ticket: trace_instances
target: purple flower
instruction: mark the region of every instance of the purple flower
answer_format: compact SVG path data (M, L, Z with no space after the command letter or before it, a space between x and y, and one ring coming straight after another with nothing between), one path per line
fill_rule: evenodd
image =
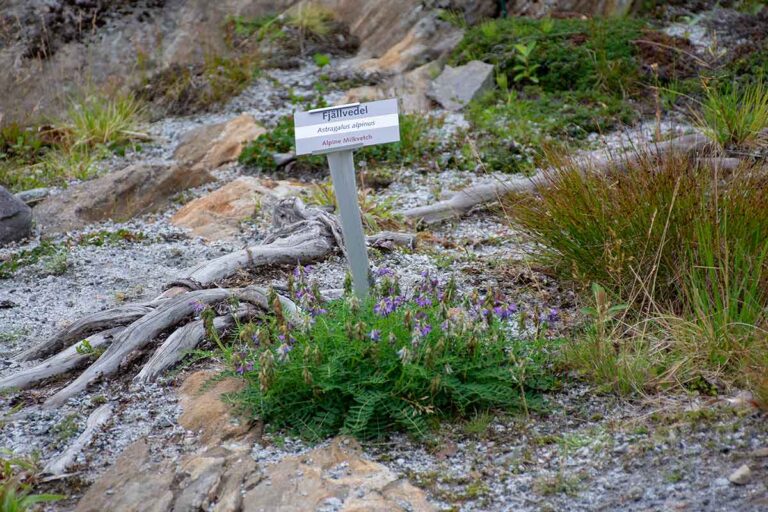
M432 330L432 326L429 324L425 324L418 326L420 336L422 337L426 337Z
M395 275L393 270L389 268L385 267L382 267L376 270L376 274L378 277L389 276L393 276Z
M239 375L243 375L246 372L250 372L252 371L254 366L253 362L247 362L245 365L241 364L236 370L236 371Z
M284 343L280 345L277 349L278 357L279 362L283 362L287 360L289 352L294 348Z
M327 313L327 310L323 308L319 307L314 307L310 309L310 314L313 318Z
M369 336L372 342L378 342L381 338L381 330L375 329L374 329L370 332Z
M205 310L206 306L205 304L197 300L193 300L188 303L193 307L193 311L195 315L199 315L200 314Z
M557 308L551 308L547 316L547 320L552 323L556 322L559 318L559 312Z
M414 299L417 305L423 308L424 307L430 306L432 305L432 301L430 297L423 295L419 295Z

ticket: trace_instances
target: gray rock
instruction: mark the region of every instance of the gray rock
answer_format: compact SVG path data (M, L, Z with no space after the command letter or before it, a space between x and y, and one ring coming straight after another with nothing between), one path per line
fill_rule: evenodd
M0 245L19 240L26 237L31 233L32 225L32 211L27 205L0 185Z
M442 73L433 81L427 95L448 110L459 110L465 107L469 102L494 86L494 69L493 65L478 61L472 61L465 65L457 67L446 66Z
M730 482L736 485L744 485L748 483L750 479L751 475L751 471L749 467L745 464L744 464L731 474L728 478Z

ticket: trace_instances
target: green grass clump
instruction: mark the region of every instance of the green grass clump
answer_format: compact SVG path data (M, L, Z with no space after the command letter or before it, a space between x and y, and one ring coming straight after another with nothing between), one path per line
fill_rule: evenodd
M768 127L768 90L761 79L752 83L743 84L735 83L723 85L704 85L704 98L700 105L698 110L693 112L693 119L703 133L707 135L722 148L727 148L749 146L764 142L766 136L764 132Z
M358 191L358 201L365 230L372 235L383 230L399 230L403 228L405 223L403 218L398 216L394 212L394 201L390 198L378 198L371 189L363 188ZM314 184L307 203L330 207L334 211L338 210L337 200L331 181Z
M564 276L584 285L599 283L608 291L598 303L598 324L613 326L598 335L588 332L580 348L589 352L579 358L599 380L615 381L617 370L610 365L624 365L625 372L642 378L629 379L635 389L660 385L690 385L725 375L738 384L755 388L766 373L768 357L768 232L768 179L750 168L720 174L685 157L671 156L660 161L643 157L626 172L620 165L604 174L582 172L577 165L562 162L549 175L547 184L536 198L517 198L508 210L512 220L544 247L543 260ZM610 301L627 305L620 321L606 319L605 312ZM596 369L594 365L608 364L606 371Z
M363 438L376 438L398 429L422 437L442 418L473 418L477 413L492 410L523 410L542 407L541 392L554 386L554 378L545 371L547 357L542 342L511 339L505 334L507 321L499 319L508 306L499 298L458 294L454 283L441 286L427 275L413 297L404 297L387 269L371 300L362 304L350 297L327 303L317 303L317 285L309 285L303 270L297 268L298 279L288 284L295 298L313 316L301 326L290 327L280 313L270 326L241 325L235 347L231 349L230 362L247 381L247 389L236 397L243 408L275 429L285 429L314 441L341 433Z
M4 449L0 454L0 509L4 512L23 512L37 509L37 504L62 500L65 496L48 494L34 494L34 487L36 483L35 476L39 469L37 459L29 457L18 457Z
M600 133L629 124L635 119L636 114L629 104L622 99L595 91L587 92L566 92L558 94L543 92L540 88L528 86L524 92L510 91L493 94L470 104L467 116L475 130L476 136L475 148L465 146L463 150L465 167L478 158L487 168L504 172L526 172L538 165L544 157L544 148L577 144L593 133Z
M143 106L134 96L121 94L109 96L90 93L72 101L66 115L52 123L53 127L47 127L44 132L30 128L21 129L16 125L9 125L0 129L0 184L13 191L50 186L63 186L71 179L90 179L97 171L96 162L113 153L121 154L138 139L144 138L137 130L144 118L145 111Z

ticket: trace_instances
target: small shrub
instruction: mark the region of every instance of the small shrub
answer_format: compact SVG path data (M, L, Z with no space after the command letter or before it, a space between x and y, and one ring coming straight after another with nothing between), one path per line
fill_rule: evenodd
M705 96L698 111L693 111L692 115L695 123L699 128L722 148L736 147L750 145L765 141L764 131L768 126L768 91L765 87L763 81L759 80L753 83L744 84L734 83L723 86L705 84L704 88Z
M246 379L247 389L237 397L243 407L275 429L286 429L314 440L341 433L372 439L393 430L403 430L419 437L428 432L433 421L447 417L470 417L488 409L518 410L542 406L540 391L553 387L553 378L544 371L547 356L540 343L509 339L505 333L510 306L500 297L459 294L452 282L442 286L427 274L412 297L404 297L390 269L381 270L382 277L371 300L363 304L349 297L328 303L317 303L317 286L308 283L305 272L298 268L288 287L310 317L301 327L290 327L279 313L273 324L266 327L244 326L238 335L239 345L232 349L231 364Z
M768 325L768 182L762 174L746 168L724 175L699 166L688 158L673 156L659 161L643 158L627 171L619 167L604 174L584 173L576 165L563 164L548 177L548 186L541 188L539 197L518 198L507 211L513 220L545 248L539 257L562 274L580 284L600 283L631 310L609 335L593 331L608 321L600 319L574 354L596 379L614 385L622 372L627 375L622 390L643 388L642 379L648 384L687 385L723 374L739 385L758 385L752 375L764 368L768 353L764 334Z

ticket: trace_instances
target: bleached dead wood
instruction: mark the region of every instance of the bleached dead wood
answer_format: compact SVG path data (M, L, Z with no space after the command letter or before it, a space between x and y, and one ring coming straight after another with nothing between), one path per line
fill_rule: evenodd
M409 219L427 224L432 224L463 215L476 206L495 201L508 194L532 192L538 187L546 183L547 171L540 171L529 177L516 176L506 179L500 179L472 186L458 192L449 199L429 205L407 209L395 212ZM634 148L619 154L607 152L575 159L584 171L603 172L618 164L630 165L641 158L656 157L676 152L695 152L704 149L710 142L708 138L702 135L688 135L651 145L646 148Z
M104 404L98 408L91 414L87 420L85 429L65 451L58 457L47 464L43 470L43 474L57 476L64 474L68 468L74 463L77 457L82 451L92 440L97 431L112 415L112 407L108 404Z
M77 321L60 331L50 339L36 345L18 354L15 358L20 361L29 361L43 358L55 353L68 346L80 341L89 335L119 326L127 325L150 312L154 308L141 304L128 304L87 316Z
M173 327L187 317L192 316L198 304L206 305L223 300L229 297L231 291L224 289L210 289L190 292L168 300L154 310L130 324L123 332L118 335L110 346L100 357L71 383L48 399L44 405L48 407L55 407L61 405L71 397L86 389L88 385L99 379L113 375L118 371L120 365L128 361L130 355L145 347L151 341L163 332Z
M40 364L4 378L0 380L0 389L25 389L45 379L63 374L76 369L84 365L94 356L78 352L79 343L75 343L57 354L47 359ZM124 327L117 327L86 337L90 345L96 352L106 347L112 342L114 337L124 330Z

